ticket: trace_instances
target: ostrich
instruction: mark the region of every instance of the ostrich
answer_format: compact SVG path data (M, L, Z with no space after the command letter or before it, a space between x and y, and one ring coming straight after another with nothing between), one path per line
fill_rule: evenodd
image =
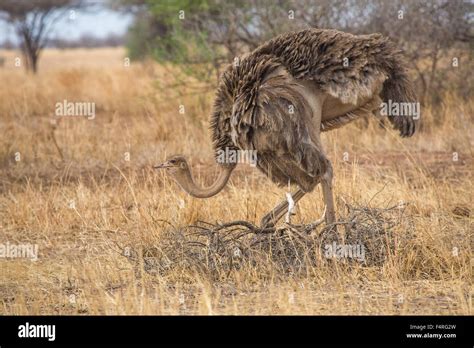
M218 153L226 149L257 151L257 167L277 185L285 186L290 182L299 188L262 218L261 226L272 226L285 215L291 200L295 203L321 183L324 202L326 207L324 216L327 224L333 224L336 219L332 188L333 168L321 145L320 133L340 127L360 117L371 115L378 116L382 103L412 103L415 98L402 54L393 43L379 34L365 35L355 35L335 30L308 29L277 36L228 66L221 77L210 122L214 150ZM220 171L214 183L205 189L196 184L184 156L175 155L154 168L164 168L191 197L204 198L214 196L224 188L237 164L230 161L218 164ZM412 136L416 130L413 115L388 115L391 123L399 132L402 137Z

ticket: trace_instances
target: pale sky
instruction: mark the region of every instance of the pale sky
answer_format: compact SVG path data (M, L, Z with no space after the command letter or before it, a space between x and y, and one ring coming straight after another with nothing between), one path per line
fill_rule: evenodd
M78 38L85 34L101 38L106 37L111 33L118 34L124 34L131 23L133 19L133 15L116 12L107 9L101 9L96 11L90 10L86 12L82 11L75 11L75 20L69 19L69 13L62 19L58 20L52 31L51 38L71 39L73 40ZM0 42L3 42L6 38L16 42L16 36L12 26L0 20Z

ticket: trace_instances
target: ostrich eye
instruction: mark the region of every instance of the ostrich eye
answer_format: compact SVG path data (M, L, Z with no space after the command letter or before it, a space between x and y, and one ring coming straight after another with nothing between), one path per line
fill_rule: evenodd
M171 160L169 161L171 164L175 164L176 162L176 160Z

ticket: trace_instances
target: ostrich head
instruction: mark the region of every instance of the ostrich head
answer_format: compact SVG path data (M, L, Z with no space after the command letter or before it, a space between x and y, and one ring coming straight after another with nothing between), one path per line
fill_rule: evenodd
M174 155L169 157L166 161L161 164L153 167L156 169L165 169L167 173L173 176L174 177L182 177L186 176L186 172L189 172L189 168L186 160L183 156L179 155Z
M224 188L235 166L225 167L220 165L220 171L218 176L214 183L208 187L205 188L201 187L195 183L188 164L185 158L180 155L172 155L165 162L153 167L156 169L165 169L168 174L177 182L182 189L192 196L198 198L206 198L214 196Z

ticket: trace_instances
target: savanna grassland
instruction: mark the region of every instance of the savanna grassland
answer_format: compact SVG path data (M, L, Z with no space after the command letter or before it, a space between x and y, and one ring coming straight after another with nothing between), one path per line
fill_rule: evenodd
M185 262L158 272L150 272L145 257L151 248L160 249L163 243L182 236L179 231L202 220L214 224L243 219L258 225L260 217L284 197L285 190L276 187L255 169L246 164L240 164L227 188L215 197L201 200L187 196L165 173L151 169L152 165L162 162L168 154L181 153L189 157L197 180L204 184L212 181L215 168L207 123L213 100L213 91L195 81L181 79L176 69L149 62L124 65L122 49L96 49L92 50L46 50L40 61L39 73L34 77L12 64L17 52L1 51L6 63L0 70L0 244L38 244L38 261L21 258L0 258L0 314L465 314L472 314L472 290L473 102L464 102L452 95L446 95L438 107L424 106L421 112L422 128L413 138L403 139L391 130L384 130L376 120L359 120L341 129L323 134L323 141L335 171L334 187L338 214L342 220L347 213L346 205L377 209L399 206L404 208L386 211L399 221L381 239L387 255L377 264L325 260L309 249L298 269L286 268L270 250L256 262L241 261L239 268L216 264L211 270ZM324 209L320 188L300 201L293 223L302 223L319 219ZM55 117L55 104L64 100L94 102L96 117ZM166 252L181 255L177 247Z

